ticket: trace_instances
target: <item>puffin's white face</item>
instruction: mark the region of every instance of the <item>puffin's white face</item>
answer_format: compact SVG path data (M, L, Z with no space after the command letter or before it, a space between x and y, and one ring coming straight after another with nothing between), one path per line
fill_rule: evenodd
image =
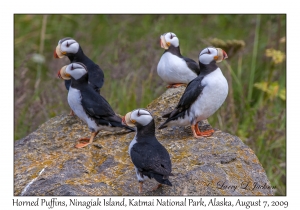
M178 47L179 45L179 40L175 34L171 32L168 32L166 33L162 35L161 34L160 40L161 48L168 49L171 45L175 47Z
M72 63L70 64L66 67L65 72L72 77L77 80L78 79L80 79L83 75L87 74L87 70L84 64L80 63Z
M78 52L79 48L79 43L73 39L71 38L66 38L59 40L59 41L55 51L56 55L53 55L57 58L61 58L65 56L67 54L74 54Z
M131 127L136 126L137 123L143 126L145 126L149 124L153 119L153 118L149 111L148 111L144 109L137 109L133 111L126 114L124 118L123 116L122 122Z
M200 63L204 64L208 64L215 60L217 63L220 62L228 57L225 51L220 48L208 47L201 51L199 55L199 59Z

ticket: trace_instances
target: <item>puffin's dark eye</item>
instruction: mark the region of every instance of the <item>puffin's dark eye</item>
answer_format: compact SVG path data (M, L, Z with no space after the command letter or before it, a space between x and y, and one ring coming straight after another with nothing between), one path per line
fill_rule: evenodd
M69 47L70 46L68 42L67 43L67 47Z
M207 47L208 53L208 54L212 54L211 53Z
M170 38L172 39L173 37L172 32L171 34L170 32L171 36Z
M141 115L139 112L140 111L139 109L137 114L138 116L142 116Z

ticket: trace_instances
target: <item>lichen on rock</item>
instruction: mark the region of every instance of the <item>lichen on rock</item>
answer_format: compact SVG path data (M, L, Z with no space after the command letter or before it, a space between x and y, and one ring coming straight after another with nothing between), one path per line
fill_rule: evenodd
M155 191L150 191L156 183L153 179L144 183L143 194L138 194L138 183L133 165L128 154L128 147L135 133L114 133L102 131L96 136L92 145L79 149L74 147L78 139L90 135L87 125L78 118L63 114L49 120L40 126L37 130L26 137L15 142L14 153L14 195L39 196L81 195L85 196L116 195L235 195L273 195L273 190L264 170L253 151L237 137L221 131L215 128L215 133L210 137L205 137L198 139L194 138L189 127L175 127L156 130L156 136L168 151L171 158L173 175L169 179L173 186L164 186ZM161 116L175 107L179 100L185 88L181 87L173 89L169 89L146 107L153 114L157 128L164 120ZM204 124L209 125L205 119Z

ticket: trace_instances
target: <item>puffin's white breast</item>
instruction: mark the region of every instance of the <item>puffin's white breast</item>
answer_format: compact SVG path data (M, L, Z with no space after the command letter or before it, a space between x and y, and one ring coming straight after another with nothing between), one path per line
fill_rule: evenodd
M220 69L218 67L218 69L212 72L204 77L201 83L204 87L205 86L202 92L198 97L191 107L190 112L191 112L190 119L191 120L193 119L192 118L198 122L198 121L206 119L216 112L218 110L225 100L228 94L228 84L226 79L223 75Z
M185 61L181 58L169 52L167 52L162 55L157 67L157 72L160 77L166 82L169 84L179 83L183 83L187 84L188 83L192 80L197 77L196 73L189 69Z
M78 117L86 123L87 123L89 128L92 129L94 129L96 132L98 129L96 123L92 120L87 115L81 104L81 101L82 97L80 91L77 89L73 88L70 86L68 94L68 102L71 108Z

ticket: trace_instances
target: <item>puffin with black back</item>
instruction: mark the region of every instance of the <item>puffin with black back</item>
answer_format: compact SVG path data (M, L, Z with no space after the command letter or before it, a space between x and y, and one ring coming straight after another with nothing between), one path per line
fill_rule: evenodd
M67 37L60 40L59 41L54 53L54 57L57 58L61 58L65 56L67 56L69 59L71 63L78 62L80 62L84 64L88 70L89 76L89 82L97 92L99 92L104 83L104 74L101 68L85 55L81 47L77 41L69 37ZM66 88L69 89L70 85L69 81L67 86L66 84Z
M168 152L165 148L157 139L155 135L155 125L154 120L150 112L144 109L136 109L131 112L127 113L122 119L123 124L133 127L134 125L137 128L135 137L130 143L128 151L134 165L136 173L137 178L140 184L139 187L139 193L141 193L144 180L154 178L159 184L152 189L155 190L163 184L167 185L172 186L171 182L168 180L169 176L174 176L171 172L171 163L170 156Z
M220 48L208 47L200 51L199 57L200 73L198 77L191 81L186 88L179 102L173 111L162 116L164 118L169 118L158 128L161 129L168 126L179 125L184 126L191 125L191 127L194 137L199 138L203 136L210 136L214 133L213 129L202 132L199 129L198 122L206 119L216 112L224 102L228 94L228 83L221 70L216 63L220 62L228 57L225 51Z
M87 124L92 134L90 138L81 138L75 148L81 148L86 146L92 143L94 138L100 130L105 130L113 132L122 130L130 132L135 131L135 129L128 126L122 124L122 118L115 113L108 102L100 94L96 92L88 82L89 75L88 75L86 66L84 64L77 62L69 64L64 70L64 68L60 70L60 74L63 79L71 78L71 85L69 89L68 96L68 102L71 108L77 116Z
M177 36L172 32L168 32L160 36L160 42L161 48L166 49L161 57L157 67L157 73L163 80L169 84L167 87L170 88L175 88L180 86L184 86L199 75L200 71L198 63L191 59L186 57L183 57L180 52L179 44L179 40Z
M82 63L87 67L89 75L89 82L95 91L99 93L100 92L100 88L103 86L104 82L104 74L101 68L85 55L81 47L77 41L72 38L68 37L58 40L58 44L54 52L54 57L57 58L62 58L66 55L68 57L71 63L77 62L81 62ZM71 84L71 80L65 80L65 86L68 91ZM75 114L71 111L70 115L74 115Z

